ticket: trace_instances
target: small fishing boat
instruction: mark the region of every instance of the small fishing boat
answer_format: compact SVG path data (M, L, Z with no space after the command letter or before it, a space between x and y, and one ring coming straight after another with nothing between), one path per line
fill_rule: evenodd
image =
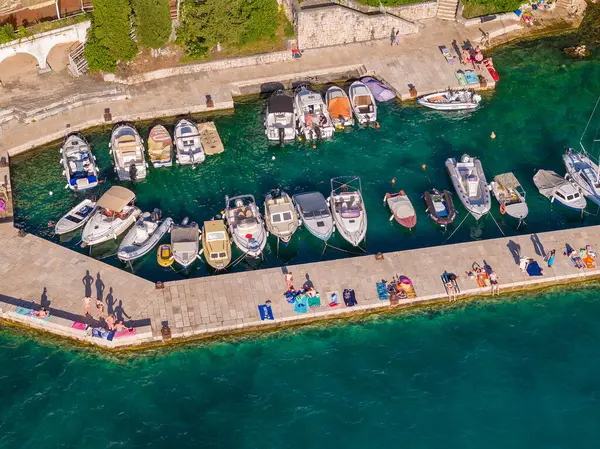
M308 89L306 86L300 86L296 91L294 99L298 133L308 140L314 140L332 137L335 129L326 106L320 94Z
M175 126L175 133L174 133L176 149L176 162L181 165L195 165L204 162L205 158L205 153L201 143L199 131L197 126L188 120L182 119L177 122Z
M359 81L355 81L351 85L349 89L350 103L351 101L352 108L359 124L366 124L377 121L377 108L374 97L370 89L363 83Z
M563 160L566 167L567 175L581 190L584 196L595 204L600 205L600 168L591 158L586 151L576 152L570 147L563 156Z
M89 199L84 199L60 219L56 224L54 229L55 235L62 235L76 230L84 226L87 221L91 218L97 207L95 202Z
M198 258L199 252L199 248L200 232L198 224L194 222L190 222L187 217L183 219L181 225L174 224L171 229L171 244L173 260L186 269Z
M325 98L328 111L333 123L336 128L342 128L348 126L353 126L354 122L349 98L343 89L337 86L332 86L326 91Z
M257 258L261 256L266 244L267 234L260 212L252 195L248 194L232 197L226 197L225 215L230 234L238 249L250 257Z
M334 223L325 198L320 192L307 192L294 195L292 198L297 210L298 214L307 230L316 237L324 241L328 240L334 232Z
M362 189L360 179L357 175L331 178L331 195L328 200L333 218L340 235L348 242L354 246L358 246L365 239L367 230L367 216L362 194Z
M85 225L82 235L83 246L92 246L102 243L111 239L115 239L129 228L134 223L141 214L140 209L133 205L135 196L133 192L123 187L117 186L113 186L97 201L97 209Z
M295 139L296 135L296 117L294 105L294 99L290 96L286 95L282 90L278 90L268 99L265 114L265 131L269 141L277 141L281 143Z
M160 245L157 251L157 263L162 267L169 267L173 264L174 260L171 244L164 244Z
M72 190L79 191L92 188L98 186L98 169L96 163L96 158L92 154L90 146L82 134L76 133L68 135L60 149L61 157L61 162L64 168L63 173L67 180L67 187Z
M113 156L115 167L115 171L120 181L135 181L145 179L147 174L147 165L144 158L144 149L143 142L138 132L133 126L126 124L119 124L114 127L111 135L111 139L109 144L110 152Z
M124 262L132 261L145 255L152 250L161 239L170 229L173 223L172 218L167 218L160 222L161 210L155 209L153 213L145 212L125 236L118 249L117 257Z
M230 238L223 220L213 220L209 221L205 221L203 225L202 236L202 250L208 264L216 270L223 270L230 264L232 255Z
M512 217L522 220L528 216L528 207L525 200L526 194L523 188L513 173L506 173L495 176L490 185L494 196L500 205L500 213L507 214Z
M288 243L299 226L299 221L298 216L291 198L287 193L278 189L276 189L266 195L264 204L265 212L265 219L267 230L272 234L285 243Z
M396 193L386 193L384 200L392 213L390 220L393 218L401 225L407 228L411 229L416 225L417 219L415 210L410 200L404 191L402 190Z
M559 176L556 172L549 170L540 170L534 175L533 180L540 193L552 202L557 202L565 207L583 212L587 204L585 198L578 187L571 181Z
M454 111L459 110L474 109L478 107L481 100L481 96L473 91L471 90L448 90L448 91L430 94L417 99L417 103L421 105L432 109L446 111Z
M386 102L394 99L396 96L395 92L390 88L381 82L371 77L363 77L360 81L366 85L372 93L375 99L379 102Z
M441 226L444 227L452 223L456 216L451 193L447 189L440 193L437 189L434 189L430 192L428 191L424 193L423 198L426 205L426 211L430 219Z
M455 158L448 158L445 165L457 194L464 206L473 217L477 220L490 211L491 205L491 200L487 182L479 159L464 154L458 162Z
M150 131L148 139L148 153L151 162L155 168L172 166L172 147L173 141L167 129L162 125L155 125Z

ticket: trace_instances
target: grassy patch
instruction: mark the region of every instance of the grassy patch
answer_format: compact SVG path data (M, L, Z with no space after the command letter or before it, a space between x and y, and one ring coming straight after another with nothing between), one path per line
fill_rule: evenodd
M29 35L31 35L49 31L60 28L90 20L92 14L84 13L64 19L44 22L40 22L36 24L26 28Z
M468 19L482 16L495 14L515 11L521 4L523 0L463 0L464 9L463 12L463 16Z
M367 0L354 0L358 3L364 4L369 6L378 7L380 6L380 4L386 7L390 7L399 6L416 3L421 3L425 1L423 0Z

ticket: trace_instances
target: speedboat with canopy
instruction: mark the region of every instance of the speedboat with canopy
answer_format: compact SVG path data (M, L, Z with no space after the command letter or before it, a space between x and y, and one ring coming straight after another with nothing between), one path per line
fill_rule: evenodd
M199 250L200 232L198 224L194 222L190 222L187 217L183 219L181 224L172 226L171 231L171 247L173 260L183 267L185 269L192 265L192 263L199 257Z
M565 207L583 212L587 204L585 198L581 193L580 189L572 182L560 176L556 172L549 170L540 170L534 175L533 180L540 193L552 202L557 202Z
M481 96L472 90L448 90L448 91L429 94L417 99L417 103L421 105L432 109L446 111L451 111L471 109L475 109L478 107L481 100Z
M332 137L335 130L326 106L320 94L308 89L306 86L300 86L297 90L295 95L294 102L296 110L296 114L298 133L308 140L314 140Z
M276 188L266 196L264 205L265 211L265 219L267 230L272 234L285 243L288 243L299 226L299 219L291 198L287 193Z
M353 126L354 122L349 98L343 89L337 86L332 86L326 91L325 98L328 111L334 126L338 128L342 128L348 126Z
M591 158L586 151L576 152L570 147L563 156L563 160L565 165L568 177L580 188L584 196L595 204L600 205L600 168Z
M55 235L62 235L76 230L84 226L85 224L91 217L96 210L96 202L89 199L84 199L60 219L56 224L54 229Z
M360 179L357 175L331 178L331 195L329 198L330 209L336 226L342 237L348 242L356 247L365 239L367 230L367 216L362 194L362 189Z
M230 233L234 242L240 251L253 258L257 258L261 256L266 244L267 234L262 217L254 199L253 195L247 194L233 197L226 197L226 202L225 215Z
M316 237L326 242L330 238L334 231L334 222L325 197L319 192L307 192L294 195L292 198L297 210L298 214L307 230Z
M423 198L426 206L426 211L430 219L437 224L443 227L445 227L453 222L456 216L451 193L447 189L441 192L434 188L431 192L428 191L423 194Z
M172 147L173 141L167 129L162 125L155 125L150 131L148 139L148 152L151 162L155 168L172 166Z
M127 124L121 124L115 126L112 132L109 147L115 163L115 170L120 181L135 181L145 179L147 174L147 165L144 158L144 149L143 142L139 134L135 128Z
M411 229L416 225L417 219L415 210L410 200L404 191L402 190L396 193L386 193L384 200L392 213L390 220L393 218L400 224L405 227Z
M141 214L140 209L133 205L135 196L133 192L123 187L117 186L113 186L97 201L97 209L89 220L85 225L82 235L83 246L92 246L102 243L111 239L115 239L129 228L134 223Z
M231 252L231 243L230 238L223 220L213 220L209 221L205 221L203 225L202 236L202 251L208 264L216 270L223 270L230 264L232 255Z
M170 229L173 223L172 218L167 218L160 222L160 210L156 209L152 213L144 212L133 227L127 232L118 249L117 256L121 261L126 262L132 261L142 257L152 250Z
M363 83L359 81L354 81L349 88L349 94L352 108L359 124L366 124L377 121L377 108L374 97L370 89Z
M200 138L200 134L197 126L188 120L182 119L177 122L174 133L176 148L176 160L179 165L194 165L199 164L205 161L205 153Z
M490 185L491 189L494 196L500 205L500 210L502 214L506 214L519 220L526 218L528 214L528 207L525 200L526 194L523 188L513 173L506 173L495 176Z
M296 117L293 98L285 94L282 90L278 90L268 99L265 114L265 131L269 141L276 141L282 143L286 141L294 140L296 136Z
M67 136L60 150L61 156L61 162L64 168L63 174L67 180L67 187L72 190L79 191L93 188L98 185L98 169L96 163L96 158L92 154L90 146L82 134L74 133Z
M491 205L491 200L487 182L483 170L480 159L464 154L458 162L455 158L448 158L445 165L456 192L459 198L469 213L477 220L490 211Z
M386 102L394 99L396 96L395 92L390 88L378 80L371 77L363 77L360 81L366 85L372 93L375 99L379 102Z

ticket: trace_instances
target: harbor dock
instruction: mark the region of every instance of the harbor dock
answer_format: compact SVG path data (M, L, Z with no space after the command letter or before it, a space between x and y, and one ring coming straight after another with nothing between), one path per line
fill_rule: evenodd
M574 283L600 276L600 268L577 269L563 252L566 244L578 250L589 245L596 250L600 247L600 226L596 226L410 250L384 254L382 259L371 255L284 267L293 274L295 286L299 288L308 281L321 294L321 306L308 309L306 313L296 313L284 296L286 285L282 268L277 268L211 276L165 283L159 286L131 274L32 235L20 236L9 222L0 226L0 243L4 249L0 272L3 282L3 290L0 296L0 318L33 328L107 348L128 347L162 342L165 336L163 328L168 326L170 339L201 337L274 327L283 328L320 319L342 319L349 314L390 309L390 301L378 299L376 283L402 274L413 282L416 297L399 301L399 306L408 306L448 300L440 276L445 272L458 274L461 292L457 299L492 294L489 287L481 288L465 274L475 262L482 266L486 263L497 273L502 293L568 282ZM124 314L129 325L136 327L135 335L107 340L90 336L92 331L74 323L86 323L82 301L89 278L95 281L89 286L93 299L99 291L110 312ZM345 306L341 300L339 307L329 308L327 299L329 292L337 292L340 296L345 289L354 289L358 304L352 307ZM533 257L545 271L543 276L531 277L519 268L517 252L521 257ZM43 305L50 313L49 320L42 320L23 313L26 309L35 310ZM259 307L269 301L274 319L261 321ZM541 253L556 249L556 259L550 269L544 262Z

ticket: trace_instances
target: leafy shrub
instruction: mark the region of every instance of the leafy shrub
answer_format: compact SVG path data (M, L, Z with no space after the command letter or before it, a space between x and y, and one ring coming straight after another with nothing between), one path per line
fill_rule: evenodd
M167 42L171 32L172 22L171 23L169 0L133 0L132 4L135 17L136 38L141 46L156 49L160 48Z
M16 39L15 31L12 25L8 23L0 27L0 44L6 43Z
M131 11L131 6L128 0L94 0L93 20L94 24L93 34L93 38L97 39L96 45L105 47L111 57L117 61L128 61L134 58L137 52L136 44L131 37L131 23L130 19Z

